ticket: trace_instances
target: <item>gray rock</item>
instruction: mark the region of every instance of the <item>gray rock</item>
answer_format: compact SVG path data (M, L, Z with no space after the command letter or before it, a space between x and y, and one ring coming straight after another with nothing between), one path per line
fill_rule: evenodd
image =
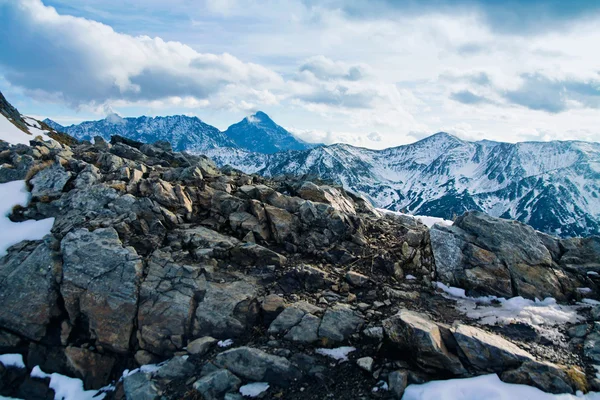
M273 334L281 333L286 331L290 329L299 323L302 319L306 313L298 308L294 307L288 307L280 313L274 321L269 325L268 333Z
M365 285L369 280L369 277L368 277L364 275L353 271L350 271L346 273L345 278L350 284L357 287L361 287Z
M195 365L188 360L187 356L176 356L169 360L159 368L156 372L156 376L160 379L166 379L170 380L183 378L193 374L195 371Z
M101 181L101 176L100 172L97 167L91 164L87 164L83 169L77 176L74 182L74 186L77 188L82 188L91 186L96 184Z
M114 228L103 228L90 232L86 229L79 229L68 233L62 241L61 246L63 257L63 281L60 289L72 325L75 326L82 317L87 318L89 333L100 344L118 352L128 351L138 300L137 280L142 271L142 261L133 248L123 246Z
M418 313L402 309L399 313L383 321L383 326L387 337L400 351L409 351L417 365L426 370L438 370L446 371L453 375L461 375L466 372L462 364L456 355L450 352L443 339L443 328L429 319L418 314Z
M213 338L209 336L205 336L194 340L187 344L187 349L188 353L201 356L205 354L217 343L217 339Z
M488 333L478 328L461 324L459 324L451 329L452 334L458 346L471 366L480 371L491 372L501 372L507 369L514 368L526 361L534 360L533 356L500 336Z
M338 304L327 310L324 315L319 330L319 337L327 339L336 342L341 342L345 340L351 335L358 331L364 325L364 319L348 306L343 304Z
M363 357L356 360L357 365L364 370L368 372L372 372L373 366L374 361L372 357Z
M557 365L547 362L529 361L525 361L518 369L503 372L500 376L504 382L518 384L533 386L537 387L545 392L559 394L567 393L572 394L574 393L571 380L567 372ZM585 375L579 370L579 376L585 380Z
M271 355L255 348L245 347L240 347L223 352L216 356L214 361L216 365L229 370L235 374L249 380L260 382L268 382L281 386L289 383L301 376L301 372L285 358Z
M287 260L284 256L258 244L254 243L243 243L231 249L230 254L232 259L241 265L246 266L265 266L269 265L282 266L286 264Z
M238 390L241 384L241 380L236 376L226 369L220 369L201 378L194 383L193 387L202 395L204 400L213 400L222 399L225 393Z
M408 384L408 372L404 370L398 370L390 373L388 377L389 389L390 393L395 397L393 398L399 400L401 399Z
M159 394L159 390L155 383L151 380L150 375L142 372L137 372L124 378L123 383L124 392L126 400L158 400L162 397Z
M38 172L29 182L33 187L31 191L33 198L50 197L57 197L61 195L65 186L72 176L72 172L66 171L60 164L56 163L55 164Z
M318 340L318 330L321 320L317 317L311 314L305 314L300 323L290 329L288 333L285 335L285 339L296 342L306 343L310 343L314 342Z

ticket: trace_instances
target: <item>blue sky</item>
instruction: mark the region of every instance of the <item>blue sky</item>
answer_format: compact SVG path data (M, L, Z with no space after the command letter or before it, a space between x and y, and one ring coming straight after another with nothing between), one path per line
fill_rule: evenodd
M111 111L126 116L181 114L194 115L222 129L260 109L305 140L329 143L344 142L375 149L407 143L443 130L471 140L486 139L508 141L570 139L600 141L600 55L596 49L600 39L600 1L437 0L374 1L348 0L169 0L0 0L0 90L24 113L38 117L50 117L63 124L102 118Z

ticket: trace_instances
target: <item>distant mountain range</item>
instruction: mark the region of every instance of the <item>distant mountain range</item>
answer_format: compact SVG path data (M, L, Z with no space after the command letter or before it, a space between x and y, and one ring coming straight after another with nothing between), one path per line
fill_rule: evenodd
M108 140L112 135L118 135L146 143L151 143L161 140L169 141L175 150L201 153L217 148L236 148L263 153L270 153L289 150L303 150L312 148L318 145L307 143L295 137L289 132L271 120L267 114L259 111L255 114L247 117L238 123L231 126L224 132L211 125L205 123L198 118L180 115L161 117L153 117L123 118L116 114L112 114L101 120L83 122L79 124L68 126L63 126L50 119L43 120L47 125L55 129L66 133L80 140L92 140L94 136L100 136Z
M194 117L187 116L124 118L114 115L102 120L63 127L50 120L44 122L79 139L91 140L96 134L108 139L115 134L146 142L169 140L175 149L209 155L220 165L228 164L245 172L273 176L286 174L311 175L335 182L370 199L374 205L392 210L451 219L468 210L480 210L494 216L522 221L541 231L565 237L600 234L600 144L577 141L529 142L512 144L488 141L469 142L442 132L412 144L378 151L339 144L329 146L315 145L303 142L275 123L264 113L258 112L222 132Z

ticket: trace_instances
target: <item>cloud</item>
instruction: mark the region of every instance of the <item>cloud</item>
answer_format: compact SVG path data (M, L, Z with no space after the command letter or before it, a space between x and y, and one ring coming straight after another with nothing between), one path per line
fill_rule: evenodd
M472 92L468 90L462 90L462 91L451 93L450 97L451 99L461 103L471 105L479 104L494 103L492 101L485 97L477 95Z
M584 81L572 79L552 79L540 74L523 74L521 78L523 82L517 89L508 91L503 94L504 98L510 102L527 108L533 110L539 110L551 113L559 113L571 108L583 107L584 108L600 108L600 81Z
M375 132L372 132L367 135L367 138L371 140L371 141L378 142L382 141L382 137L379 133Z
M357 81L363 79L367 73L367 66L363 65L350 65L340 62L336 62L324 56L316 56L310 58L301 65L299 69L299 73L306 72L311 73L316 78L320 80L329 80L338 79L352 81Z
M46 7L38 0L4 1L0 2L0 36L11 40L3 40L0 61L5 77L10 83L35 93L50 95L75 107L92 103L103 103L111 100L152 101L174 96L184 97L191 96L197 99L209 99L223 90L234 87L241 92L252 89L267 90L281 85L283 79L276 73L260 65L244 62L228 54L202 54L181 43L143 36L132 36L115 32L111 27L91 20L58 14L52 7Z

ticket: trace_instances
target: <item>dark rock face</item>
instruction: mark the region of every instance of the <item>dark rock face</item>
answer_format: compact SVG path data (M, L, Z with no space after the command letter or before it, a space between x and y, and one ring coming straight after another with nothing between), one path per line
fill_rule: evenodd
M325 398L329 392L336 398L368 398L380 380L388 382L392 396L401 397L407 384L495 372L508 382L526 383L551 392L569 392L594 386L590 365L600 359L596 309L582 311L582 320L564 330L572 337L567 347L551 347L520 337L490 332L457 311L453 302L434 292L434 279L467 289L469 294L535 297L555 296L560 302L585 297L596 298L600 248L597 238L560 240L534 231L523 225L472 212L460 217L453 226L428 228L411 217L379 214L367 202L329 183L294 177L268 179L227 168L220 169L206 157L174 152L168 143L146 144L115 135L111 140L69 145L33 141L31 146L6 147L1 153L0 181L26 178L34 193L29 205L13 210L13 221L54 217L52 232L43 240L18 243L0 261L0 351L23 354L28 368L21 373L0 365L0 396L53 398L47 380L29 377L33 366L82 379L87 390L116 383L115 399L235 399L240 386L255 382L269 382L268 396L288 398ZM350 362L339 363L316 349L351 345ZM131 371L119 382L125 368Z

